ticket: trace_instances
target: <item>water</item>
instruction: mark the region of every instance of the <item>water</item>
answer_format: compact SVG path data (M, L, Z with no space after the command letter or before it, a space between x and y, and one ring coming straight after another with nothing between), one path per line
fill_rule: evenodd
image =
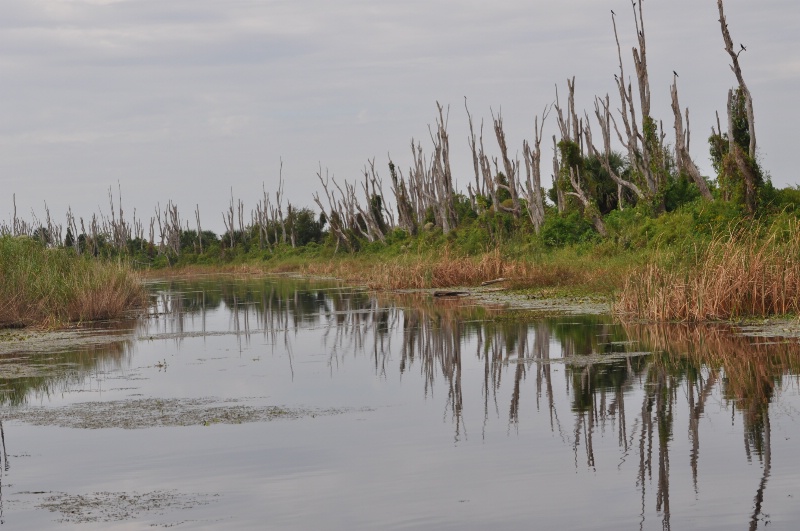
M97 342L110 333L114 342L34 354L23 351L0 358L0 382L5 450L0 485L0 527L19 529L354 529L794 529L800 513L800 461L795 454L800 437L798 383L800 348L795 344L737 335L723 328L623 326L602 315L535 319L529 314L422 296L379 296L337 285L290 279L212 279L153 283L153 306L147 318L96 332Z

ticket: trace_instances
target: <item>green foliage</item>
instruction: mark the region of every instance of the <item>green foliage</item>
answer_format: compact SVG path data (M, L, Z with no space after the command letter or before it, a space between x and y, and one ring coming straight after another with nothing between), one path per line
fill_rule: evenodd
M684 174L682 174L674 178L669 179L666 184L664 192L664 204L666 212L672 212L681 206L695 201L701 198L700 190L694 182Z
M544 243L550 247L561 247L568 245L592 241L596 239L597 233L591 223L583 216L577 212L570 212L563 215L555 213L548 213L545 217L543 226L540 235Z
M459 224L464 224L476 219L478 218L477 212L473 209L469 198L462 194L454 194L454 206L457 218Z
M723 199L742 206L751 214L756 213L765 201L770 201L762 195L766 181L763 170L757 160L749 155L750 136L745 95L739 87L734 92L734 97L728 111L731 117L734 150L731 150L730 134L719 132L709 137L709 145L712 164L718 176L718 182Z

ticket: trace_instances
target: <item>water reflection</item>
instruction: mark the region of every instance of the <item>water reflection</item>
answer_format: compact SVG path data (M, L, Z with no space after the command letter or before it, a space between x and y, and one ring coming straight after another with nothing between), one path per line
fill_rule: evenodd
M800 357L797 343L793 341L769 341L734 335L727 326L643 326L627 326L628 334L662 354L654 358L653 369L659 382L660 393L666 397L668 411L656 416L659 428L659 438L671 439L673 425L671 412L679 387L685 387L688 396L689 416L688 434L692 445L691 468L696 491L700 445L699 423L709 397L716 385L720 387L721 395L734 410L740 412L743 422L743 439L746 458L751 462L754 452L762 466L763 474L758 484L754 498L750 529L756 529L761 518L765 492L772 466L770 407L777 390L784 389L788 379L795 384L800 373ZM666 463L665 469L659 468L659 486L666 485L666 498L668 504L669 460L668 445L665 441L659 447L659 463ZM665 512L668 521L668 505Z
M86 380L99 373L112 373L128 366L134 351L135 340L132 336L123 340L104 341L98 337L98 342L81 347L46 353L16 353L0 356L0 406L23 406L32 400L42 401L54 395L81 387ZM129 335L136 323L116 323Z
M701 454L701 438L719 438L718 428L706 422L709 406L729 412L731 426L742 423L742 457L760 468L760 478L752 485L753 502L748 524L751 530L768 521L763 509L773 465L771 415L782 393L796 385L800 367L800 349L796 342L773 342L735 334L727 327L622 325L604 316L544 317L492 307L473 306L461 299L433 299L426 295L377 295L340 286L296 279L241 280L212 278L190 282L171 281L154 284L150 314L136 325L138 339L173 341L179 350L183 342L195 337L230 336L241 352L256 339L288 357L288 378L295 379L297 358L309 355L297 347L306 336L318 338L329 376L334 380L349 358L368 363L374 376L383 381L419 376L425 400L437 394L446 396L444 418L451 425L456 446L475 437L476 418L480 424L480 440L486 440L498 419L510 437L525 432L529 425L545 425L564 451L570 452L575 471L621 470L638 492L640 529L656 515L663 530L672 528L671 479L689 476L696 500L701 495L701 459L715 450L706 447ZM129 363L136 342L127 340L107 347L50 355L47 361L70 370L0 381L2 404L20 405L30 396L44 396L77 384L89 371L115 371Z
M699 494L698 478L700 458L701 420L715 391L742 420L744 454L749 463L756 458L764 471L755 490L750 528L754 530L763 519L762 506L771 469L770 406L777 392L800 374L800 350L795 342L772 343L736 335L726 327L620 325L598 316L535 319L523 314L505 314L498 308L473 307L458 300L436 300L426 296L385 297L331 286L320 287L304 281L262 284L213 282L186 290L179 285L167 286L158 294L156 308L171 318L156 323L178 334L188 330L185 321L199 315L204 333L207 311L224 306L229 309L231 332L247 342L253 333L265 334L291 354L294 335L301 329L321 328L332 374L345 356L359 355L369 357L377 377L386 378L395 363L401 375L413 370L424 376L424 396L444 390L447 394L447 415L451 419L456 444L466 436L464 375L464 357L476 359L482 364L483 436L491 417L506 409L508 430L519 429L521 397L528 378L533 379L536 411L546 410L551 430L572 447L575 466L596 470L595 439L612 427L622 461L639 457L635 481L641 497L641 528L645 521L650 488L654 488L654 505L663 529L671 529L670 488L670 451L677 429L676 418L687 418L686 433L691 447L689 463L695 495ZM570 411L559 411L554 390L554 367L563 367L563 385L570 397ZM499 400L504 385L511 386L510 399L503 407Z

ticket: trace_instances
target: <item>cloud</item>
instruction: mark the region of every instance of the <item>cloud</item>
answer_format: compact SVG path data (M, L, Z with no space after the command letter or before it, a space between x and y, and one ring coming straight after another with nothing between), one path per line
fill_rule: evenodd
M466 145L465 95L477 120L502 107L512 153L531 135L534 116L554 99L556 83L565 91L565 79L576 75L578 107L591 109L594 95L614 94L613 76L619 67L609 11L615 8L626 74L633 75L630 54L635 32L628 0L574 0L568 4L541 0L502 0L490 3L474 0L290 0L131 0L113 1L3 0L0 19L0 111L0 172L28 177L15 183L18 201L48 199L53 210L88 209L105 202L106 187L118 180L142 212L171 197L181 204L202 203L213 217L226 206L220 198L233 185L244 197L266 181L271 190L280 158L284 158L288 197L299 204L310 204L319 162L342 178L353 178L367 159L391 153L404 166L410 137L426 140L437 102L451 105L451 138L454 173L461 184L470 179L471 161ZM703 169L710 171L702 139L724 105L727 89L735 83L721 42L715 3L690 0L645 3L654 114L670 127L669 88L673 68L680 73L681 104L691 108L694 154ZM778 0L767 3L727 2L726 11L735 39L748 42L743 69L754 93L760 128L767 165L779 185L788 183L792 176L790 124L800 119L800 112L779 103L792 100L796 91L798 38L793 30L800 14L795 0ZM72 193L65 176L83 182L80 194ZM11 207L0 202L0 218ZM156 178L160 186L140 186ZM57 198L41 197L51 190Z

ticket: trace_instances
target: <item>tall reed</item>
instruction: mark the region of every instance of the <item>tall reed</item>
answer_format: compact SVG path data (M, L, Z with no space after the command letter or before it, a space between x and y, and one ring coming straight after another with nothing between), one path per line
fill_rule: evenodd
M729 234L718 236L709 243L683 257L662 253L647 264L634 271L625 282L615 306L616 312L624 316L653 321L699 321L720 320L749 316L768 316L798 312L800 297L800 233L797 220L779 220L765 230L746 229L741 228Z
M0 326L56 326L71 322L118 318L127 311L145 305L146 299L144 288L136 275L123 264L78 257L70 250L45 248L40 242L24 237L1 237L0 242Z

